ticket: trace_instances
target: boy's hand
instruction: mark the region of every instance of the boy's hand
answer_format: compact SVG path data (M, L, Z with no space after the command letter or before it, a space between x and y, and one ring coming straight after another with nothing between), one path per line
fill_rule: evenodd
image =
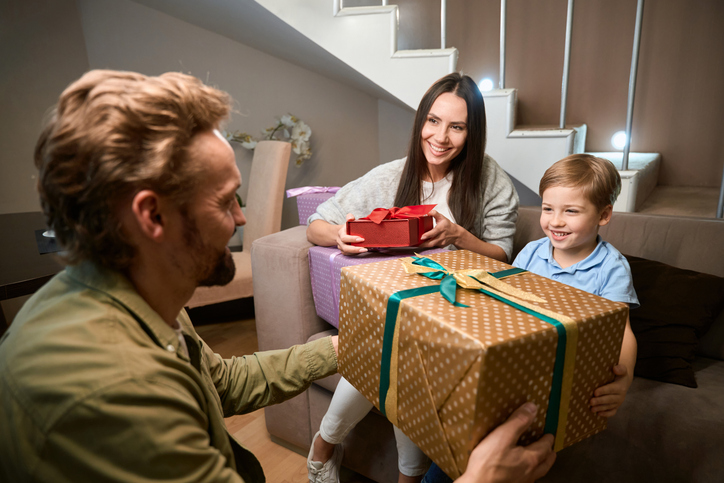
M598 388L594 392L594 396L589 403L594 414L605 417L609 417L614 416L624 400L627 392L632 382L633 376L628 374L627 366L619 364L613 367L615 377L614 381Z

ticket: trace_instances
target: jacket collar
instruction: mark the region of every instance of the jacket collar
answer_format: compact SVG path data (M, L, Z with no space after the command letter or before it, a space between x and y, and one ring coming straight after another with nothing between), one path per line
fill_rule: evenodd
M188 360L179 348L180 343L176 333L146 301L138 293L129 279L119 272L101 266L89 261L85 261L77 265L66 267L65 271L71 279L93 290L103 293L124 307L136 320L143 329L154 341L157 345L170 352L175 352L181 359ZM182 318L183 309L177 318L178 324Z

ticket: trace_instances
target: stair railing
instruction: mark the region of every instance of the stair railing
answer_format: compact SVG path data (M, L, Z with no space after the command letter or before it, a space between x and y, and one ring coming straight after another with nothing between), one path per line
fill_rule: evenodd
M500 27L500 63L499 86L500 90L505 88L505 64L506 42L506 20L507 0L501 0L501 6L500 10L501 14Z
M637 5L636 19L633 46L629 86L626 126L626 140L623 153L622 166L622 171L628 170L628 164L630 151L633 115L635 93L638 61L640 46L641 29L643 16L644 0L638 0Z
M446 22L447 0L441 0L441 49L446 49Z
M561 98L561 108L559 126L560 129L564 129L566 122L567 97L569 76L572 28L573 14L574 0L568 0L567 18L566 25L566 33L564 53L564 63L562 79Z
M719 197L717 209L717 218L724 218L724 169L723 167L722 174L722 180L720 188L720 192Z

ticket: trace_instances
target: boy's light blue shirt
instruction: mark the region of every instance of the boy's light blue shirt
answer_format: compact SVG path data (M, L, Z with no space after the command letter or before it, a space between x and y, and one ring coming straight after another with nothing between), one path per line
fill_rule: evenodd
M628 303L631 309L636 308L640 305L633 285L630 267L626 259L618 250L598 236L597 245L593 252L585 259L564 269L555 260L553 256L553 247L547 237L528 243L518 255L513 263L514 266L577 288L613 301Z

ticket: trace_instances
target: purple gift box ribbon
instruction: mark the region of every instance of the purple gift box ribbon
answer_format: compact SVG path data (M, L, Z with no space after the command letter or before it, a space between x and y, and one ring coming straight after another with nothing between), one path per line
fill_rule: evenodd
M341 189L340 187L333 187L311 186L305 187L293 188L286 191L287 198L294 197L301 195L307 194L322 193L335 193Z

